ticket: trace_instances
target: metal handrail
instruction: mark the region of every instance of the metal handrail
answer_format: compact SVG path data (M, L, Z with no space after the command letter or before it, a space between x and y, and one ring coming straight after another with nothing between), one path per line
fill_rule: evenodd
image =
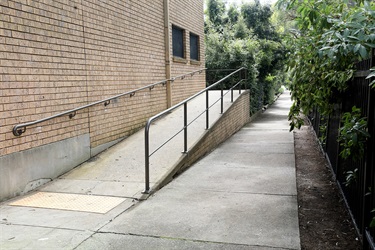
M187 126L188 128L187 119L187 103L203 93L206 93L206 110L197 116L199 117L206 112L206 129L210 128L209 127L209 109L219 101L217 101L209 107L208 95L208 91L221 83L235 74L243 70L247 70L245 67L241 67L208 87L200 91L194 95L169 108L150 118L148 120L145 127L145 189L142 193L148 194L151 192L150 185L150 177L149 173L150 157L152 155L163 146L181 132L184 131L184 153L187 153ZM172 111L178 108L184 104L184 127L150 154L149 145L149 135L150 127L153 121L162 117ZM241 82L246 79L242 79L229 89L225 95L230 91L232 91L231 103L233 100L233 89L239 85L240 85L240 94L241 92ZM224 93L223 95L223 88L221 91L221 97L217 100L221 100L221 115L223 112L223 101Z
M63 116L68 115L71 120L75 116L77 111L81 110L100 104L104 103L104 106L108 106L112 100L113 100L126 95L130 95L130 98L134 96L136 92L149 88L148 89L152 90L156 85L162 84L163 86L169 81L173 82L178 79L183 79L187 76L194 76L194 74L203 72L206 68L197 70L181 75L168 79L162 80L140 88L130 91L119 94L102 100L98 101L85 105L63 112L54 115L41 119L30 122L19 124L14 126L12 131L14 136L21 136L25 132L27 127L37 124Z

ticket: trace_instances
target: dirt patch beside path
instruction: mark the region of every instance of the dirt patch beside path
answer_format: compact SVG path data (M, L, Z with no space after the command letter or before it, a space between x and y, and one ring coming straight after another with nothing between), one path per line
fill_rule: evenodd
M314 132L310 126L302 126L301 129L294 132L295 140L296 169L297 173L297 185L299 212L299 224L301 240L301 249L347 249L353 250L360 249L361 245L355 230L340 194L327 163L319 148Z

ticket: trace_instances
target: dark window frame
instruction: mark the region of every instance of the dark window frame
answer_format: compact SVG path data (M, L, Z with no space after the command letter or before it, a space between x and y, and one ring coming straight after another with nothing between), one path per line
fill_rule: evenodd
M186 57L185 34L185 30L175 25L172 25L172 40L173 56L178 58L182 58L185 59Z
M197 35L191 32L190 32L189 36L190 46L190 59L196 61L200 61L200 37Z

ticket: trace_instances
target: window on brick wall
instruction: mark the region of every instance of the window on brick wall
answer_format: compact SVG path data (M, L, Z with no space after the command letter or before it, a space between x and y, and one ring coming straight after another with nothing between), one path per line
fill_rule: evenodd
M192 33L190 33L190 59L198 61L200 60L199 55L199 36Z
M185 58L185 53L184 34L184 30L178 27L173 25L172 28L173 52L173 56L183 58Z

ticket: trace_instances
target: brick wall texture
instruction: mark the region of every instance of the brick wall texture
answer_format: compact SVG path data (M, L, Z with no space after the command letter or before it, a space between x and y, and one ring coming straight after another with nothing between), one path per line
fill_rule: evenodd
M128 135L143 126L148 117L167 108L166 86L158 85L152 90L147 89L139 92L132 97L126 96L113 101L108 106L100 105L77 112L75 118L61 117L30 127L22 136L16 137L11 133L14 125L39 119L150 84L166 78L164 27L164 0L52 0L0 0L0 156L5 155L89 133L92 148ZM204 68L203 0L170 0L170 31L173 24L185 29L186 55L190 55L189 31L199 36L200 44L200 61L191 61L188 56L183 60L173 60L171 47L171 77ZM172 87L172 99L175 104L205 87L205 73L173 82Z
M172 60L172 76L180 75L187 71L193 71L199 68L205 68L204 55L205 55L204 46L204 31L201 27L205 26L202 12L203 6L203 0L198 5L196 0L173 0L170 4L170 25L175 25L185 30L185 49L186 60L183 62L176 60ZM202 89L200 83L205 82L205 75L202 74L193 78L188 77L183 80L175 81L172 85L172 89L173 97L172 102L175 104L183 100ZM200 61L198 62L191 61L189 58L190 54L189 37L190 32L199 36L200 44L199 49ZM173 30L171 26L169 30ZM172 34L169 35L172 39Z

